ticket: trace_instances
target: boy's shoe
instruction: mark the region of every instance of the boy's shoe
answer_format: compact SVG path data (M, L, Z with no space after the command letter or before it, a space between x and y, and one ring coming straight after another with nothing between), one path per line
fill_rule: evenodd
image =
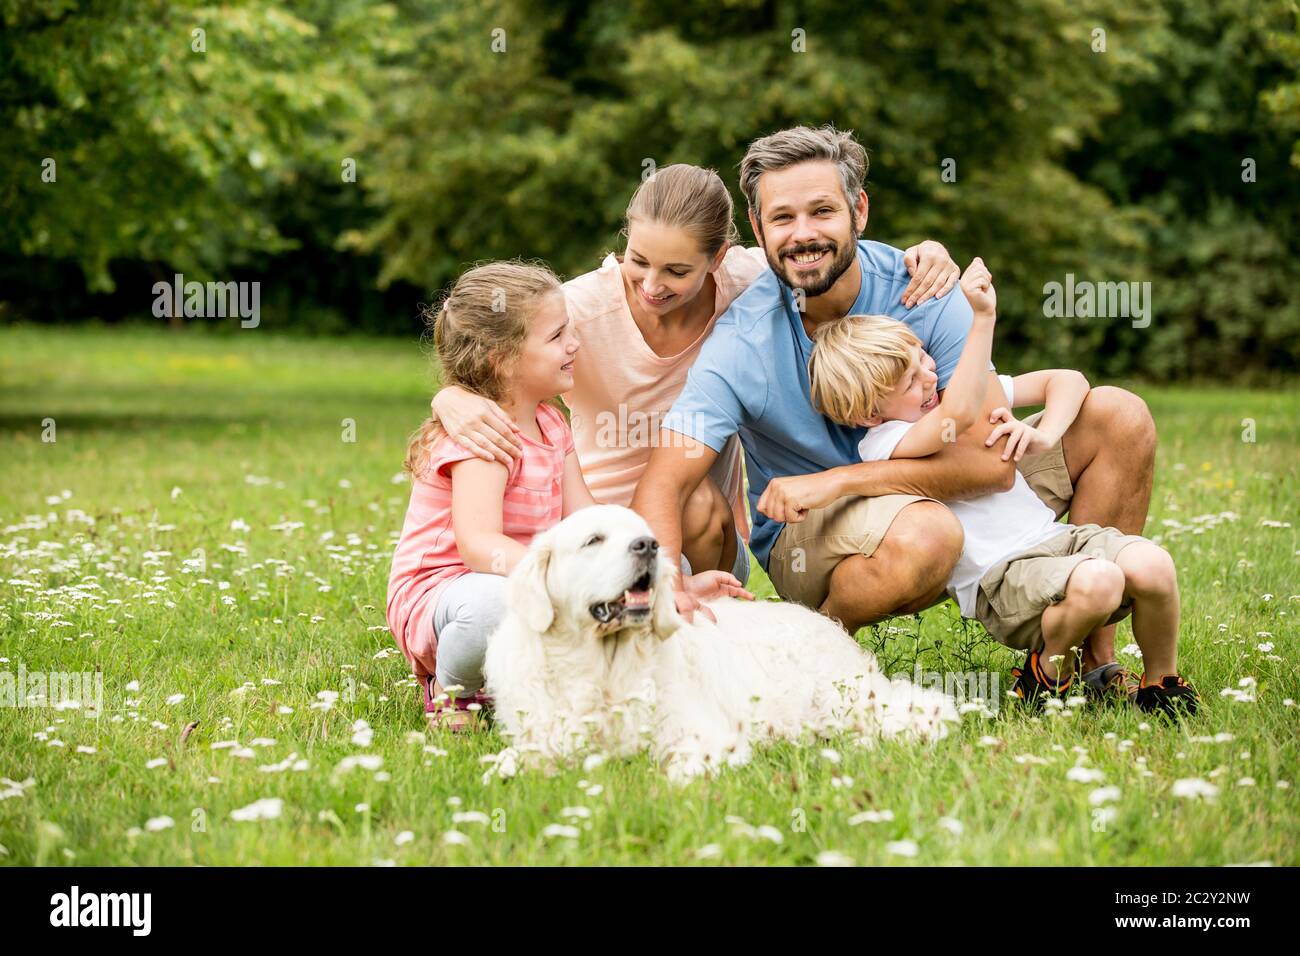
M1115 661L1100 666L1081 675L1082 686L1087 696L1099 701L1122 701L1132 704L1136 702L1136 697L1140 684L1139 677Z
M1159 683L1146 685L1144 673L1142 683L1137 692L1135 703L1140 709L1150 712L1161 712L1168 716L1175 717L1183 715L1191 716L1197 712L1199 705L1199 696L1193 686L1178 674L1165 674Z
M1048 697L1064 699L1073 684L1073 673L1062 681L1056 681L1046 676L1042 670L1039 650L1028 653L1023 668L1014 668L1010 671L1015 679L1011 689L1013 693L1028 705L1036 706Z

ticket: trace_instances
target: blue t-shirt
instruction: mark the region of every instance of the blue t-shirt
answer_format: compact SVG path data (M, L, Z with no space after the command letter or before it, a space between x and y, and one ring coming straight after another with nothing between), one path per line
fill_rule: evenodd
M856 450L867 429L838 425L818 413L811 404L808 364L812 349L790 290L770 269L763 271L720 317L689 372L685 387L662 422L662 427L688 436L720 452L728 438L739 431L746 458L749 503L754 525L749 548L766 569L771 549L784 525L757 512L756 504L771 478L815 473L861 461ZM909 324L935 361L939 388L945 388L959 360L974 315L960 289L909 310L898 301L910 279L900 250L875 241L858 241L858 261L862 271L861 291L848 314L884 314Z

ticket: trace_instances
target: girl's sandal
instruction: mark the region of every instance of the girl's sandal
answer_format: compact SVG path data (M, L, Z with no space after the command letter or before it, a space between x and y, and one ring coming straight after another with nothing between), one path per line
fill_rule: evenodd
M489 702L480 691L472 697L459 698L451 697L444 689L435 693L435 678L429 675L424 682L426 718L432 730L445 730L455 733L469 733L480 729L484 722L484 704Z

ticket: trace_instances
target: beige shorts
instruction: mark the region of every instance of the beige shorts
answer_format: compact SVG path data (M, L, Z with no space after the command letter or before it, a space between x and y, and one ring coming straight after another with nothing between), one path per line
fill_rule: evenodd
M844 559L857 554L870 557L886 534L895 517L909 504L932 499L911 495L888 495L872 498L853 496L842 498L825 508L811 510L803 521L785 526L771 549L767 571L775 589L783 599L818 609L827 598L833 569ZM1017 466L1030 486L1058 517L1068 509L1074 491L1059 442L1053 450L1023 459ZM1026 419L1032 425L1040 418L1039 413Z
M1061 533L1040 544L1007 558L992 568L981 578L976 595L975 616L995 639L1008 647L1032 651L1041 649L1044 643L1041 622L1043 612L1050 606L1063 600L1071 574L1080 563L1095 558L1113 561L1127 545L1147 540L1109 527L1087 524L1078 526L1065 526ZM1121 605L1105 623L1116 623L1131 614L1133 603L1129 601Z

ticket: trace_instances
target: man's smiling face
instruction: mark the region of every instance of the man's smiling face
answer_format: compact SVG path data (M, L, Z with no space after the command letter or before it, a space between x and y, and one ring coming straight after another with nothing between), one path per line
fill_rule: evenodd
M801 289L808 298L825 294L853 263L856 252L856 238L865 226L867 215L867 200L864 192L860 192L855 207L847 203L836 165L828 161L809 161L763 174L757 187L761 212L756 222L750 209L751 224L763 246L770 267L791 289Z

